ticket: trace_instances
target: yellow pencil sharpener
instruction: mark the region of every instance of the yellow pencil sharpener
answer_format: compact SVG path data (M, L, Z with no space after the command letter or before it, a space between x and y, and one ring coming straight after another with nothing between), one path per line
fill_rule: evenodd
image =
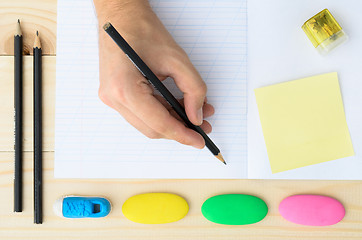
M342 29L341 27L329 11L328 9L325 9L320 12L308 20L303 24L302 28L314 46L320 54L324 55L331 51L331 50L335 48L346 41L348 37Z

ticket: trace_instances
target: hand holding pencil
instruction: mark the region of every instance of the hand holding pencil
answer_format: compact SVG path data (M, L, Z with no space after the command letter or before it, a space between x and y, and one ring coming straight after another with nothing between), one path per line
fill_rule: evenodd
M203 119L211 116L214 112L214 108L206 101L206 85L190 61L187 55L175 41L151 9L147 1L133 1L121 7L110 0L105 4L100 0L94 1L97 10L100 27L99 33L100 71L100 83L99 96L104 103L118 111L127 121L146 136L152 138L163 138L175 140L183 144L190 145L197 148L205 147L205 139L198 133L185 126L184 122L166 101L160 96L154 95L153 88L121 50L101 28L105 22L110 21L118 29L122 29L122 35L161 81L169 77L173 78L177 86L184 93L184 99L180 101L184 106L188 118L193 124L202 128L204 132L210 133L212 129L210 124Z

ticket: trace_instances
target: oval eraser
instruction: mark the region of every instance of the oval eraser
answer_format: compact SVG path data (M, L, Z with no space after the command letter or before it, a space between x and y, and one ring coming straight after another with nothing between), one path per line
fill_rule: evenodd
M341 221L345 215L345 209L341 203L337 200L333 198L325 196L317 195L294 195L284 199L279 206L279 211L282 216L287 220L294 223L303 225L314 226L327 226L335 224Z
M267 214L268 208L265 202L261 199L257 197L251 195L241 194L225 194L221 195L218 195L211 197L204 202L201 209L203 216L210 221L215 223L227 225L242 225L253 224L258 222L262 220Z
M161 224L174 222L179 220L185 217L189 210L188 204L184 198L175 194L169 193L145 193L143 194L139 194L131 197L126 200L122 207L122 211L125 217L130 220L137 223L148 224Z

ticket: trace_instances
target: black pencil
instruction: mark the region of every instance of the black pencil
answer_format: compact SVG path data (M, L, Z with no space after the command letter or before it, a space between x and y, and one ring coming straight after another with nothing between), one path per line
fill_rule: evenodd
M34 223L38 224L42 224L42 58L41 60L42 52L40 40L37 32L34 44L33 53L33 71L34 75L33 78L34 102L33 100L34 108L34 171Z
M221 154L218 148L205 133L200 126L197 126L191 123L187 116L184 108L162 83L157 77L143 61L125 40L117 31L112 25L112 24L108 22L102 27L122 50L146 79L151 83L156 90L158 90L163 97L172 107L190 129L192 129L200 134L204 138L206 147L212 152L212 154L225 164L226 163Z
M22 59L23 43L22 34L20 26L20 20L18 20L16 30L14 37L14 139L14 149L15 151L14 156L15 160L14 179L14 212L22 212L22 189L23 191L22 183L23 179L22 168L22 139L23 109L23 64Z

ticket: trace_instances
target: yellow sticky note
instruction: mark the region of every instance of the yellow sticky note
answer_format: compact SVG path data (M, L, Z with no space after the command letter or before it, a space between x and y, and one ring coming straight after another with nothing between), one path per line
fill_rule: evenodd
M350 156L354 156L354 152L345 116L342 98L341 96L337 73L333 72L265 87L254 89L265 141L272 172L275 173Z

